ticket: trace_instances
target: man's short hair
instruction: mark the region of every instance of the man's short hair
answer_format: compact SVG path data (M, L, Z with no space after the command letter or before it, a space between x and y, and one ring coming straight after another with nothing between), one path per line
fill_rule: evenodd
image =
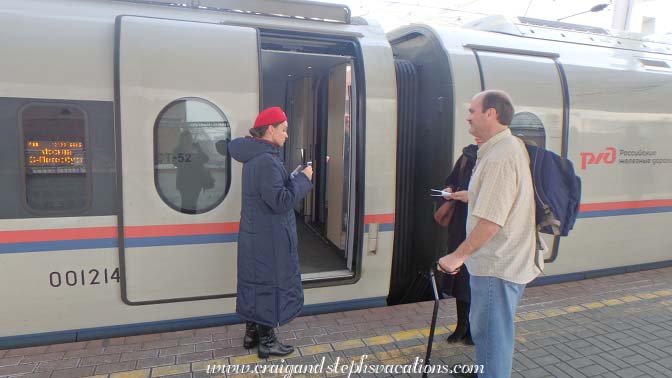
M490 90L483 92L483 107L482 111L484 112L493 107L497 112L497 117L500 124L508 126L510 125L514 115L514 108L511 100L508 94L500 90Z

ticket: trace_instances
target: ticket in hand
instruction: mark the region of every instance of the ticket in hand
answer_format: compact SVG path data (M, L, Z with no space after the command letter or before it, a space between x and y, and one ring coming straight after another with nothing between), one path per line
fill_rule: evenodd
M453 194L450 192L448 192L440 190L435 189L431 189L432 192L435 192L429 195L431 196L444 197L449 197Z

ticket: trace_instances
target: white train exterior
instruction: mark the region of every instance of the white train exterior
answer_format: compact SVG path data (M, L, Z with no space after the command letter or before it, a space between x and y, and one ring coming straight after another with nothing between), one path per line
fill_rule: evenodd
M433 223L429 188L439 188L462 147L472 142L465 123L468 100L483 88L500 88L510 92L518 109L518 132L571 159L583 181L582 214L570 236L554 242L556 255L539 282L665 265L670 259L672 239L665 231L672 209L670 127L672 119L666 100L672 89L670 45L546 26L490 22L470 29L411 26L386 35L374 21L351 17L346 6L284 1L193 0L181 7L167 1L27 0L0 4L0 32L4 59L0 60L0 141L4 157L0 174L3 199L0 211L0 270L6 283L0 291L0 347L78 340L235 322L236 238L240 216L240 165L228 157L225 140L246 135L260 107L283 105L290 118L290 139L283 152L287 170L313 160L316 173L314 193L296 208L307 314L384 305L398 300L443 251L444 232ZM187 182L201 181L205 174L215 183L200 186L193 209L185 205ZM179 150L186 133L207 160L195 165L195 153Z
M413 188L414 221L406 247L395 250L395 260L413 261L413 257L401 256L405 251L424 251L440 247L446 234L432 225L431 213L435 205L425 200L430 187L439 187L441 175L459 155L462 147L473 142L465 121L469 102L473 94L485 89L499 88L511 94L517 110L511 127L514 133L570 159L583 182L579 219L568 237L544 239L553 250L543 275L536 283L589 277L668 265L672 254L672 239L666 229L672 207L671 149L668 142L672 136L672 115L666 99L672 94L672 45L641 37L582 26L521 18L514 21L494 15L463 29L436 28L420 25L405 27L390 33L389 37L396 58L410 61L417 70L417 108L415 146L399 148L413 151L416 182ZM405 117L399 116L399 128L403 131Z

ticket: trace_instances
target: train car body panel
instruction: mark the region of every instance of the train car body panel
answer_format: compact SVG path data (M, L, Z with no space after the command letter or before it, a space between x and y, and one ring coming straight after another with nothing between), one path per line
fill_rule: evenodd
M589 275L615 272L669 261L672 241L664 230L670 216L670 179L663 172L668 169L672 150L665 144L670 135L670 112L663 99L672 95L671 71L655 67L670 59L663 45L646 48L612 36L610 44L576 33L582 38L579 44L559 32L551 38L548 34L528 32L523 36L469 29L413 25L388 33L396 58L411 60L416 66L440 65L440 72L433 68L433 75L451 75L452 88L444 87L435 96L448 98L455 115L423 128L424 139L418 140L417 145L450 145L454 153L445 161L443 152L436 148L440 161L433 166L442 169L419 183L416 206L418 219L428 219L415 236L415 242L426 264L444 253L442 230L430 221L432 209L425 196L429 189L439 187L460 154L462 147L473 143L466 120L469 103L473 95L483 89L499 88L511 93L516 109L512 131L530 140L543 142L547 148L572 160L583 185L581 212L572 233L555 241L544 234L547 243L559 250L558 258L546 267L538 282L551 281L560 277L581 278ZM429 154L418 151L416 166L431 165ZM436 118L431 111L419 117ZM442 46L440 52L428 50L437 45ZM425 89L435 88L435 84L427 83ZM453 130L453 139L445 130ZM420 41L433 40L433 44Z
M6 58L0 62L0 103L3 139L11 139L8 161L20 162L2 169L2 184L12 204L1 215L0 269L10 284L4 286L0 295L4 306L13 309L0 315L0 346L28 345L235 322L236 240L240 210L240 164L214 155L226 150L226 145L202 148L216 188L201 190L196 214L184 213L175 181L180 157L176 148L182 133L171 129L178 121L207 130L219 140L245 136L261 106L286 105L285 86L289 81L281 66L304 72L311 63L323 75L335 61L350 64L350 83L330 92L344 98L338 125L351 134L348 195L343 197L345 244L341 250L314 236L306 236L306 248L318 241L326 253L341 254L342 267L332 272L329 267L304 275L306 314L384 305L389 286L393 231L396 127L394 67L389 43L378 24L333 22L116 1L28 1L5 3L0 7L1 26ZM39 169L23 162L30 152L28 143L53 142L31 138L25 131L43 133L47 121L77 126L85 153L77 178L91 203L80 210L38 211L30 208L37 199L33 182ZM285 54L278 66L270 66L260 57ZM62 169L49 167L41 178L58 176ZM318 90L311 85L301 98L310 99ZM200 200L214 191L216 195L201 209ZM296 217L307 223L312 215L308 210ZM318 120L313 120L300 127L317 127ZM330 159L345 159L340 151ZM204 141L195 131L193 142ZM262 77L278 79L264 84ZM122 229L123 245L117 237Z

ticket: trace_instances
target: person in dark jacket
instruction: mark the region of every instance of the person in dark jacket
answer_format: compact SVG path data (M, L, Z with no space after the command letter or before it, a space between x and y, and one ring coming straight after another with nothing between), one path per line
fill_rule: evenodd
M448 228L447 252L451 253L466 239L467 204L468 200L466 192L477 157L477 145L473 144L463 148L463 153L457 161L452 171L445 181L445 191L454 193L448 200L456 201L452 218ZM469 273L464 264L456 275L444 275L444 281L443 290L445 294L450 295L456 298L457 324L455 331L446 339L450 343L462 342L468 345L473 345L469 324L469 312L471 299L470 294Z
M246 323L244 347L250 349L258 344L258 356L265 359L270 355L286 355L293 352L293 347L280 343L273 328L288 323L302 311L304 299L297 250L297 235L294 210L295 205L311 191L312 167L308 167L292 177L287 173L278 153L287 139L287 117L280 107L273 107L264 110L259 114L250 133L252 137L237 138L229 143L229 152L232 157L243 164L242 181L242 206L238 241L237 312Z
M180 193L181 201L181 212L189 214L196 214L198 209L197 203L200 192L205 186L204 177L210 177L207 169L204 164L209 160L208 156L203 152L201 147L198 143L194 143L192 135L188 130L184 130L180 136L178 145L175 149L173 155L173 163L177 168L176 183L176 187Z

